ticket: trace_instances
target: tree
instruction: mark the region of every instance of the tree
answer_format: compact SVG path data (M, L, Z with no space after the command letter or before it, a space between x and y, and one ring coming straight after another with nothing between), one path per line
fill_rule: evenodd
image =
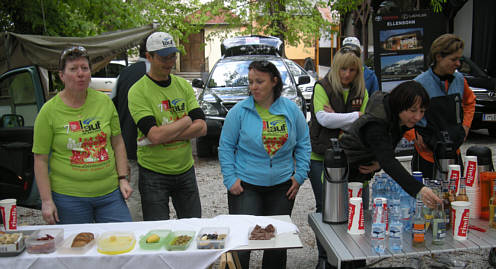
M327 6L327 2L319 0L315 1L301 0L213 0L201 9L207 11L214 15L218 15L229 9L236 16L226 16L225 21L231 28L242 29L240 34L245 35L258 34L276 36L285 42L291 45L296 46L301 43L310 46L320 37L321 29L330 29L331 23L323 19L316 7L323 7Z

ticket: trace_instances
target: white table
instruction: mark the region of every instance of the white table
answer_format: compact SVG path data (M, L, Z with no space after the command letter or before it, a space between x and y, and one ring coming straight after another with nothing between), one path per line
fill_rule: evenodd
M30 254L25 251L20 255L15 257L0 257L0 268L47 268L51 269L66 268L183 268L205 268L209 266L225 252L231 250L250 250L284 248L297 248L302 246L294 225L288 216L261 217L242 215L222 215L209 219L192 219L115 223L38 226L24 226L19 228L23 230L36 230L42 228L63 228L65 238L80 232L92 232L98 235L108 231L130 231L134 233L137 240L135 248L130 252L119 255L105 255L97 252L96 246L83 255L63 254L56 252L48 254ZM215 250L200 250L196 248L196 244L194 240L186 251L168 251L164 249L153 251L140 249L138 242L140 237L153 229L169 229L173 231L186 230L198 232L202 227L229 227L230 233L224 249ZM253 242L247 239L249 231L256 223L262 226L272 224L279 230L275 240L267 243Z

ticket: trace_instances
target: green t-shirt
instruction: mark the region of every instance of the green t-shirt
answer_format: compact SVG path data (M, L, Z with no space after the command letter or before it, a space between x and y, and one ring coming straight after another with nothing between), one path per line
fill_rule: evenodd
M112 101L104 94L88 88L86 102L80 108L72 108L66 105L58 94L46 103L45 103L35 121L32 153L39 154L50 154L49 161L49 175L52 191L62 194L80 197L95 197L107 194L115 190L118 184L114 153L111 143L111 137L121 133L118 116Z
M273 156L284 144L287 140L288 136L287 125L285 117L282 115L275 115L271 114L268 110L262 107L257 104L255 104L256 109L263 122L262 137L262 141L264 145L265 149L270 156Z
M138 123L142 118L153 115L158 125L165 125L173 122L188 114L189 111L199 107L195 94L190 84L184 79L170 74L171 84L167 87L161 87L145 75L132 86L128 94L128 101L129 109L135 123ZM158 145L139 146L137 150L138 163L143 167L158 173L171 175L175 175L183 173L190 169L193 165L193 161L191 144L189 140L180 140ZM138 127L138 139L146 137Z
M324 110L324 105L330 105L330 101L324 88L319 84L317 84L314 89L313 103L314 109L315 114L320 111ZM366 90L365 93L362 105L360 109L360 110L363 114L365 111L366 106L368 102L368 94ZM311 156L311 160L323 161L325 156L315 153L312 151ZM344 102L346 103L349 92L349 89L344 89L343 94Z

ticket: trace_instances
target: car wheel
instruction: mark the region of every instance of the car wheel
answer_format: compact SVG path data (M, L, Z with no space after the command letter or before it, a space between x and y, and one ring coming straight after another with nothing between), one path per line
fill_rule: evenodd
M492 127L494 128L488 128L489 135L492 137L496 137L496 127Z

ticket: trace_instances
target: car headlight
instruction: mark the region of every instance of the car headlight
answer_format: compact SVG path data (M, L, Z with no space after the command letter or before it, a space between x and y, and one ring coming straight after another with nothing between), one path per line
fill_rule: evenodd
M217 116L219 115L219 111L218 110L212 103L205 101L200 101L200 107L203 111L205 115L210 115Z

